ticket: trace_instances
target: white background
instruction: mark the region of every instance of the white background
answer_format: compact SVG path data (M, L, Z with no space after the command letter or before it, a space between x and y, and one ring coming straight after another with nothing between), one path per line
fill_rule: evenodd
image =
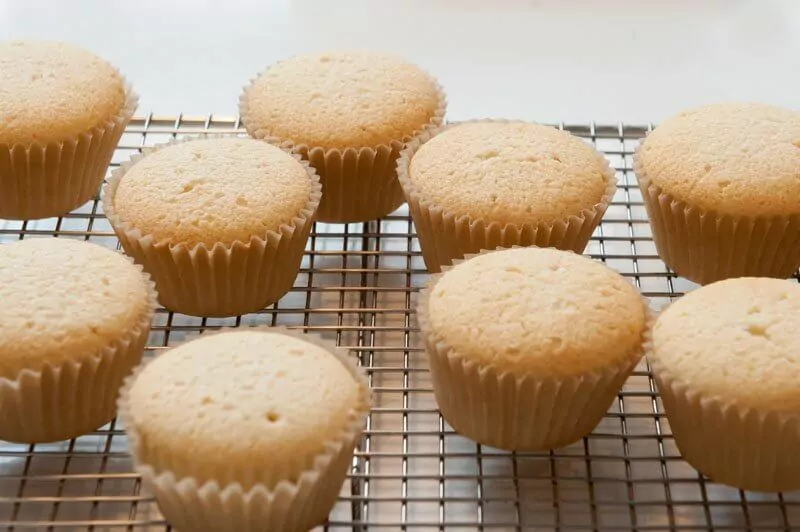
M271 62L299 53L328 48L370 48L397 53L419 64L439 78L449 95L449 118L496 117L533 119L541 121L639 123L658 121L684 107L719 100L753 100L800 108L800 1L649 0L550 0L546 1L490 0L289 0L247 1L221 0L55 1L0 0L0 38L52 38L77 43L110 60L126 74L142 97L139 112L234 115L241 86Z

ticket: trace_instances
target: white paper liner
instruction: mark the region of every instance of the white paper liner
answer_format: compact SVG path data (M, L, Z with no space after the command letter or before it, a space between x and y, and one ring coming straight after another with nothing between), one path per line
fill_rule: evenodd
M265 230L264 235L253 235L249 242L237 241L229 245L218 243L210 248L202 242L189 249L183 244L174 245L168 240L158 241L123 220L115 209L114 200L118 186L130 168L147 155L171 145L203 139L221 138L221 135L201 135L190 139L175 140L134 156L113 172L104 188L103 201L104 210L125 252L152 275L157 287L161 304L171 310L189 315L215 317L239 315L257 311L278 300L290 290L299 271L307 240L321 196L321 185L314 169L297 154L291 154L307 171L312 181L312 188L308 202L292 221L275 229Z
M597 156L603 167L607 185L603 197L592 207L558 221L503 225L469 215L450 212L426 199L410 178L409 171L411 159L418 149L432 138L450 128L467 123L494 122L515 122L510 120L481 119L461 122L453 122L434 130L427 131L408 143L397 161L398 180L404 192L417 233L421 249L428 271L435 273L466 255L501 247L526 246L551 247L581 253L588 243L593 232L599 224L617 189L617 178L607 159L598 151Z
M104 178L114 152L125 129L138 106L138 96L123 78L125 89L125 102L118 114L106 123L99 124L79 134L74 138L58 142L23 144L0 143L0 219L26 220L61 216L95 197Z
M275 136L271 131L261 128L251 120L248 104L248 95L257 76L244 89L239 101L239 109L241 120L249 135L298 153L318 171L323 187L323 195L317 214L317 220L334 223L362 222L382 217L396 210L405 200L401 187L397 180L397 169L396 162L406 144L426 134L442 124L446 110L447 100L442 88L435 79L428 75L438 94L438 105L433 115L421 129L410 132L406 137L376 146L350 147L343 149L328 149L296 143L292 140Z
M147 363L142 364L126 381L120 394L119 405L119 416L127 434L136 472L141 475L144 485L155 494L159 509L172 526L182 531L257 532L266 530L287 532L306 531L324 522L336 501L352 461L354 449L361 437L365 418L372 404L371 391L365 374L355 361L333 344L315 335L304 334L281 327L253 327L255 328L224 329L214 334L239 330L264 330L289 335L321 347L333 354L348 370L360 386L362 394L352 421L335 439L325 443L324 449L315 459L312 467L302 472L295 483L281 479L272 490L262 483L245 490L239 482L221 485L215 481L200 482L192 477L177 478L172 471L157 471L144 460L143 441L136 429L129 406L129 390Z
M147 285L148 310L134 327L95 353L67 361L59 365L46 364L40 371L23 370L15 380L0 378L0 440L25 443L53 442L72 438L92 431L111 421L115 415L117 396L125 378L141 360L148 337L152 318L157 304L155 286L148 274L142 273Z
M516 374L493 365L469 360L439 338L431 328L428 313L428 303L431 291L443 274L432 275L425 288L421 289L417 311L417 318L428 355L434 392L443 418L459 433L481 444L501 449L519 451L538 451L558 448L579 440L588 434L598 425L643 354L643 346L639 345L614 365L584 372L568 377L546 377ZM642 297L647 314L645 332L651 328L654 319L646 298ZM465 261L480 254L496 252L493 250L467 256ZM456 260L452 267L464 261Z
M666 192L648 178L640 157L641 143L634 153L634 168L647 212L657 252L666 265L679 275L702 285L723 279L743 276L785 278L790 277L800 266L800 215L777 217L747 217L722 214L692 206Z
M747 490L776 492L800 489L800 457L797 453L800 446L800 415L775 412L744 406L724 398L701 393L670 371L654 354L652 339L649 335L645 345L647 354L676 444L683 458L693 467L714 481Z

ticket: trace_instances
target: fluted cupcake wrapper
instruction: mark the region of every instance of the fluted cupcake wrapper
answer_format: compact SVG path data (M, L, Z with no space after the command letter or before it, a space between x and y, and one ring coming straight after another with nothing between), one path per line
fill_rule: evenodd
M190 315L216 317L239 315L257 311L278 300L291 289L297 276L321 195L321 185L314 169L297 155L292 154L306 169L312 181L312 190L307 203L291 222L273 230L266 230L264 235L255 235L247 242L237 241L230 245L218 243L211 248L201 243L191 248L181 245L173 245L168 241L156 242L153 237L125 222L116 211L114 201L118 187L128 170L149 153L174 144L218 136L203 135L192 139L175 140L142 154L135 155L113 173L104 189L103 202L104 210L124 250L154 278L157 287L161 304L171 310Z
M138 98L129 84L125 82L125 104L118 114L107 122L93 127L71 139L43 144L14 144L0 143L0 213L0 219L28 220L60 216L76 208L95 197L104 178L114 152L125 129L138 106Z
M23 370L15 380L0 378L0 440L27 443L52 442L76 437L96 429L111 421L115 417L118 393L125 378L141 360L148 336L156 304L155 286L147 274L143 273L148 289L148 310L134 327L95 353L81 360L71 360L59 365L46 365L39 371Z
M350 424L335 438L325 443L324 448L314 460L313 466L301 473L297 481L280 480L282 473L278 463L270 482L278 481L271 490L264 484L257 484L246 490L238 482L221 485L215 481L200 482L192 477L177 478L172 471L157 471L145 461L148 451L143 448L146 444L136 429L129 406L129 392L135 380L144 368L144 363L127 379L119 399L119 416L127 433L136 472L141 475L144 485L155 494L159 509L172 526L182 531L247 532L274 531L291 532L304 532L324 522L335 503L352 462L354 450L360 440L365 418L372 404L371 392L365 373L348 355L336 349L335 345L320 338L279 327L271 328L257 328L291 335L324 348L339 359L359 384L362 391L357 411ZM266 475L271 471L258 471Z
M409 210L415 225L423 257L428 270L433 273L461 258L483 250L492 250L498 247L507 248L517 245L524 246L550 247L582 253L611 202L617 189L617 181L615 173L604 156L597 151L598 160L603 164L606 189L600 201L591 208L563 219L545 222L504 225L468 215L453 213L427 200L414 184L409 175L409 167L413 156L420 147L436 135L450 128L465 123L488 122L511 122L508 120L486 120L452 122L440 128L426 132L410 142L397 160L397 175L409 206Z
M535 451L557 448L577 441L591 432L604 416L627 378L636 366L644 351L641 345L624 355L619 363L565 377L514 374L493 364L484 364L469 360L439 338L431 328L428 313L428 301L432 290L441 275L435 275L421 292L417 309L417 317L428 356L434 393L443 417L457 432L479 443L506 450ZM653 317L648 309L647 330L652 326Z
M638 147L634 156L634 168L647 212L657 252L667 266L683 277L700 284L705 284L724 279L744 276L786 278L791 276L800 266L800 215L780 217L749 217L720 214L691 206L666 192L650 180L641 162Z
M800 415L774 412L739 405L720 397L712 397L694 390L660 363L653 353L652 340L646 343L647 354L676 444L683 458L696 469L715 481L743 489L761 491L784 491L800 489L800 456L797 451L800 446Z
M362 222L382 217L394 211L405 201L403 192L398 182L396 161L407 144L425 135L442 124L447 106L446 96L438 83L431 77L438 93L438 105L432 117L419 130L411 132L408 136L378 146L350 147L342 149L330 149L302 144L297 144L290 139L275 136L271 131L259 128L251 120L248 99L249 92L255 79L244 89L239 101L239 110L242 122L251 137L261 139L299 154L317 170L323 187L323 195L317 214L317 221L337 223Z

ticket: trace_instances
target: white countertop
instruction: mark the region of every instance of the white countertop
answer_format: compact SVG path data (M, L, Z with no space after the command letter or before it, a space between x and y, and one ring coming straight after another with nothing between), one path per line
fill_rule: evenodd
M234 115L241 86L271 62L299 53L328 48L373 48L399 54L423 66L440 80L449 96L449 118L498 117L533 119L546 122L639 122L658 121L684 107L720 100L752 100L800 108L800 1L650 0L556 0L523 2L519 0L417 0L389 2L384 0L302 0L242 1L190 0L88 1L0 0L0 37L5 38L46 38L77 43L110 60L126 74L142 97L139 112Z

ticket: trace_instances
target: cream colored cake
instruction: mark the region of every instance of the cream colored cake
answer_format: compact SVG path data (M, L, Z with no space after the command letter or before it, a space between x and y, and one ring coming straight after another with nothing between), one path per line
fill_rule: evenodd
M174 311L199 316L231 316L257 311L281 298L292 286L299 270L307 239L321 197L321 185L313 170L288 153L265 142L250 139L203 137L164 145L137 156L113 173L103 196L104 209L124 249L154 277L162 305Z
M96 245L61 237L32 239L0 245L0 408L0 439L25 443L54 441L76 437L104 425L114 417L117 393L125 377L141 359L155 305L155 294L148 276L121 254Z
M788 277L800 267L800 172L800 112L754 103L727 103L706 106L684 112L658 126L640 145L634 157L634 166L650 222L657 251L666 264L678 274L701 285L736 277Z
M682 381L696 392L742 406L776 412L800 414L800 328L800 286L793 282L762 278L741 278L718 282L688 294L667 308L658 319L653 331L653 358L676 379Z
M0 373L0 378L16 379L22 370L40 371L45 364L57 366L67 361L81 362L96 356L100 350L134 329L150 311L148 300L148 285L140 270L133 266L124 256L102 247L64 238L41 238L0 245Z
M111 65L87 51L65 43L29 40L0 43L0 192L0 219L28 220L60 216L80 206L95 197L102 183L117 143L136 109L138 98L119 72Z
M339 223L360 222L382 217L396 210L404 201L403 192L397 179L396 160L406 143L427 133L442 124L447 101L435 80L418 67L394 56L367 51L330 51L291 58L271 66L245 87L239 101L240 118L250 136L284 147L291 147L315 168L323 186L323 194L317 214L318 221Z
M723 103L685 111L659 125L644 141L638 154L639 162L649 181L677 199L696 207L717 213L739 216L783 216L800 214L800 113L774 106L751 103Z
M268 231L276 231L284 224L290 224L309 203L313 184L305 167L285 151L261 141L237 138L212 138L176 144L149 154L132 166L121 181L114 197L114 208L123 221L159 242L168 242L173 245L182 244L190 248L201 243L210 248L217 244L230 245L237 241L247 243L253 235L263 239Z
M431 138L410 142L398 162L398 176L419 236L420 246L428 271L435 272L468 254L501 247L526 246L552 247L577 252L583 251L616 192L616 177L603 155L573 135L551 127L519 121L478 120L448 125Z
M70 140L80 133L110 121L119 114L126 101L124 80L113 66L85 50L65 43L41 41L13 41L0 44L0 109L4 118L0 121L0 143L26 145L35 142L43 143Z
M436 113L441 98L434 81L423 71L414 65L394 56L371 52L351 51L332 51L291 58L272 66L254 81L241 104L247 108L245 125L251 134L258 130L294 143L330 149L370 147L402 140L424 127Z
M510 450L540 450L562 446L580 439L596 426L641 355L644 335L649 323L646 303L634 288L618 274L599 263L572 253L546 248L527 247L483 253L458 264L435 278L421 298L418 313L431 367L434 391L444 417L457 431L481 443Z
M646 315L641 296L620 275L599 263L571 253L539 248L518 248L508 251L483 254L454 266L437 281L431 290L428 308L431 333L466 359L485 365L492 365L502 371L543 376L568 376L619 363L641 344Z
M465 215L487 223L514 224L549 222L575 215L586 209L591 209L601 201L608 187L607 166L595 150L569 133L538 124L521 122L471 122L449 128L420 147L411 160L408 177L421 196L430 203L456 215Z
M688 294L668 307L659 317L654 327L648 354L676 443L687 461L715 481L746 489L764 491L786 491L800 488L800 460L796 451L800 443L800 340L796 337L800 323L800 287L793 281L762 278L736 278L713 283Z
M201 483L211 480L224 484L238 482L246 489L260 483L270 490L283 479L294 483L302 472L312 468L314 460L323 451L326 442L339 440L361 407L364 395L359 383L343 363L324 348L295 337L261 330L240 330L202 337L171 350L146 366L130 389L127 401L133 426L128 428L137 433L141 443L139 460L159 472L172 471L177 478L194 477Z

